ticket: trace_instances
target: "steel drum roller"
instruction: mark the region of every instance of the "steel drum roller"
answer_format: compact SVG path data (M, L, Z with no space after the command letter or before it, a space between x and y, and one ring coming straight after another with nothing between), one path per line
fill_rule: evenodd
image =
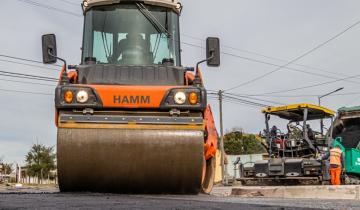
M59 188L62 192L73 191L111 192L122 193L177 193L175 194L199 193L201 186L204 153L203 152L204 138L202 130L151 130L129 129L107 129L99 128L93 129L59 128L57 144Z

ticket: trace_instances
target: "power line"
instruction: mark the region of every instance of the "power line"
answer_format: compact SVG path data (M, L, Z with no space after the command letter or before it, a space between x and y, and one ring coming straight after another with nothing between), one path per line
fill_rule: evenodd
M13 72L3 71L0 70L0 74L4 76L13 76L22 77L27 79L31 78L29 79L39 79L49 81L58 81L58 79L54 78L41 76L28 74L17 73Z
M55 82L55 81L38 78L32 77L27 77L15 75L3 74L0 73L0 76L10 77L24 79L36 80L50 82Z
M235 55L230 53L222 52L223 54L237 57L252 61L270 65L275 66L281 67L282 66L278 65L266 62L261 61L254 59L244 57ZM23 2L32 4L36 6L40 6L49 9L54 9L63 12L63 11L57 8L52 7L47 5L39 4L41 3L34 2L30 0L17 0ZM291 68L287 68L290 69L291 69L295 71L311 74L310 72L302 71L304 70L299 70ZM183 42L180 42L186 45L188 45L203 48L203 47L196 45L191 44ZM324 76L328 78L332 78L326 75L316 74L312 73L313 75ZM74 5L78 5L76 4L65 0L61 0L65 3L66 2ZM183 35L190 37L194 39L198 39L201 40L201 39L193 37L193 36L182 34ZM231 48L239 50L239 49L227 46L229 48ZM74 16L83 17L80 15L76 15ZM251 51L241 50L244 51L249 52Z
M240 57L240 58L255 62L260 63L277 67L281 67L294 72L298 72L320 77L332 79L339 79L338 77L328 76L330 75L321 74L304 70L288 67L282 67L281 65L275 64L269 62L265 62L263 61L250 58L248 58L224 52L223 53L223 54L228 55L235 57ZM359 84L359 82L352 81L350 80L345 80L348 82L356 84ZM229 88L227 91L230 90Z
M277 98L298 98L313 97L317 97L321 95L322 94L311 94L307 95L260 95L260 96L264 97ZM332 94L327 97L340 96L345 96L356 95L360 95L360 92L348 92L350 93L346 93ZM259 95L255 95L258 96L259 96Z
M236 55L229 53L225 52L221 52L222 54L229 55L248 60L265 64L276 66L278 66L278 68L261 76L254 79L245 83L243 83L232 88L227 89L226 91L232 90L262 78L268 75L280 70L284 68L290 69L301 72L314 75L321 76L329 78L333 78L335 77L330 77L326 75L323 75L315 73L307 72L307 71L290 68L287 68L287 66L293 63L309 54L322 47L333 40L340 36L346 32L360 23L360 21L359 21L344 30L328 40L318 45L314 48L291 61L284 65L279 65L266 62L254 59ZM49 9L58 10L61 12L61 10L53 7L28 0L17 0L22 2L31 4L35 6L38 6ZM197 47L204 49L206 49L204 47L184 42L180 42L186 45ZM82 17L79 15L75 14L78 17ZM74 14L73 12L72 15L75 15Z
M40 95L54 96L54 94L47 93L37 92L26 91L18 90L4 89L0 89L0 91L8 92L23 93L27 94Z
M255 102L248 100L243 99L236 97L225 95L223 95L222 98L225 99L231 100L235 100L242 103L256 106L261 107L266 107L270 105L264 104L263 104ZM210 95L216 95L218 94L212 93L207 93Z
M281 67L281 65L279 65L272 63L256 59L241 56L223 51L219 52L222 54L249 61L263 64L272 66ZM311 75L327 78L332 79L338 79L338 77L334 77L327 75L311 72L299 69L288 67L283 67L285 68L292 71L297 72L299 72ZM205 49L207 48L194 44L185 42L181 42L182 44L194 47L203 48L201 49ZM359 83L354 81L348 80L345 81L352 83L359 84Z
M256 52L238 48L232 47L234 46L226 45L222 44L221 46L225 48L231 49L237 51L246 53L258 56L269 59L284 62L290 62L287 60L270 56ZM297 66L315 70L324 72L339 76L349 76L347 75L338 73L326 70L320 68L302 64L294 63L291 64ZM181 35L193 39L203 41L207 41L201 38L200 38L185 34L182 33Z
M228 55L244 59L251 61L252 61L269 65L274 66L276 66L280 68L282 68L285 66L282 66L275 64L258 60L250 58L245 58L247 57L240 56L225 52L221 52L222 54L227 55ZM302 72L308 74L325 77L329 78L334 79L334 77L326 76L328 75L323 75L315 73L313 73L302 70L291 68L286 68L292 70L299 72ZM39 3L36 3L35 1L36 6L42 5L42 7L49 9L56 9L58 8L48 7L46 4L45 6ZM195 47L199 47L205 49L205 48L200 46L184 42L180 42L186 45L194 46ZM33 1L27 0L19 0L17 1L22 1L26 3L30 3L29 2L35 3ZM187 35L186 36L190 37L195 38L195 37ZM81 16L76 15L76 16L81 17ZM73 2L72 4L74 4ZM355 83L354 81L353 83Z
M24 61L36 63L43 64L43 62L31 59L26 58L22 58L8 55L4 54L0 54L0 57L3 57L12 59ZM55 66L62 67L62 65L54 64L48 64L46 65L51 65Z
M63 10L58 8L43 4L33 1L29 0L18 0L18 1L28 4L39 7L55 11L66 14L78 17L82 17L82 15L77 13L70 12L66 10Z
M0 59L0 62L4 62L16 64L28 66L34 67L42 69L57 71L60 71L60 69L51 68L44 66L40 66L29 64L19 62L6 60Z
M0 81L13 82L13 83L28 84L39 85L43 86L47 86L52 87L56 86L55 84L51 84L37 83L33 82L21 81L17 80L1 79L0 77ZM0 76L2 76L1 74Z
M249 60L255 62L261 63L274 66L280 66L278 65L254 59L244 57L224 52L222 52L223 54L233 56L244 59ZM60 71L61 70L47 67L44 66L44 67L28 64L17 62L13 61L3 60L0 59L0 61L12 63L29 66L45 69ZM287 68L294 71L295 71L313 75L329 78L333 79L337 79L337 78L325 75L314 73L309 72L292 68ZM0 55L0 56L5 57L16 59L33 62L39 63L43 63L42 62L16 57L4 55ZM187 44L191 46L203 48L203 47L196 45L195 45L188 43L182 42L185 44ZM349 82L358 84L358 82L354 82L349 80L345 80ZM61 65L56 65L59 66Z
M17 73L13 72L3 71L0 70L0 73L8 74L13 75L17 75L26 77L37 78L45 79L53 81L57 81L59 79L49 77L34 75L29 74Z
M279 65L271 63L258 60L241 56L240 56L225 52L220 52L223 54L232 56L256 62L265 64L279 67L279 70L286 67L287 65L292 64L290 62L286 65L284 66ZM44 5L40 3L29 0L17 0L22 2L31 4L35 6L39 6L48 9L57 10L60 12L64 12L64 10L63 10L46 5ZM327 75L317 74L319 73L314 73L302 70L291 68L287 68L287 69L295 71L313 75L329 78L335 79L336 78ZM186 45L197 47L199 47L205 49L205 48L200 46L184 42L180 42ZM188 35L185 35L192 38L202 40L189 35ZM82 17L82 15L79 15L75 14L75 16L80 17ZM239 49L227 46L229 48L231 48L239 50ZM249 52L251 51L241 50L244 51ZM235 88L225 90L227 91ZM67 1L62 1L65 2L70 3ZM350 81L348 81L354 83L356 82ZM71 4L76 4L71 2ZM72 13L70 14L74 15L74 13ZM70 13L68 12L66 11L66 13Z
M233 90L238 88L256 81L265 77L280 70L310 54L317 50L326 45L335 39L339 37L351 29L359 24L360 24L360 21L358 21L356 22L345 29L339 33L322 43L307 51L301 55L292 60L288 62L284 65L264 74L257 77L248 81L235 86L231 88L224 90L226 91Z
M262 102L275 104L280 105L284 105L284 103L268 100L261 99L252 97L245 95L236 94L230 93L223 93L224 95L222 96L226 97L227 96L238 97L242 99L246 98L247 99L258 101ZM218 91L216 91L208 90L208 94L213 95L218 95Z
M291 64L316 50L325 45L329 42L335 39L358 24L360 23L360 21L359 21L354 24L335 36L302 55L284 65L279 65L253 59L240 56L236 55L230 53L222 52L223 54L233 56L244 59L269 65L280 67L275 70L266 74L265 75L265 76L286 67L287 66ZM60 12L64 12L67 14L73 15L78 17L82 17L82 15L80 15L63 10L53 7L36 2L29 0L17 0L19 1L48 9L56 10ZM336 78L325 75L318 74L292 68L286 68L288 69L296 71L314 75L330 78L334 79ZM246 52L258 55L269 58L274 59L274 58L257 53L252 52L247 50L243 50L229 46L225 46L228 48ZM203 47L196 45L183 42L181 42L181 43L192 46L203 48ZM62 2L74 5L78 5L74 3L66 0L62 0ZM193 36L182 34L182 35L195 39L202 40L204 39L197 38ZM239 86L225 90L226 91L234 89L246 84L244 84L244 83ZM328 72L330 71L325 71ZM351 82L353 81L348 81Z
M262 107L266 107L270 106L270 105L258 103L259 102L248 101L250 100L241 99L236 97L228 96L224 96L224 98L231 99L238 101L242 103L244 103L257 106Z
M37 80L42 81L53 82L55 81L52 81L44 79L39 78L27 77L15 75L11 75L5 74L0 73L0 76L2 76L16 78L24 79Z
M252 105L248 104L242 103L238 101L226 99L223 99L223 102L228 103L234 104L238 104L244 106L256 109L258 110L259 108L259 106ZM215 97L210 97L209 99L211 100L218 101L219 99Z
M250 99L252 100L264 102L269 103L280 105L284 105L284 103L274 101L261 99L256 98L247 96L240 95L231 93L224 93L224 95L229 95L237 97Z
M316 87L333 83L346 80L347 79L352 78L356 78L360 77L360 74L356 75L355 75L347 77L340 79L330 81L321 83L319 83L311 85L299 87L285 90L269 92L260 94L246 94L246 96L260 96L272 94L288 92L304 89L315 87Z

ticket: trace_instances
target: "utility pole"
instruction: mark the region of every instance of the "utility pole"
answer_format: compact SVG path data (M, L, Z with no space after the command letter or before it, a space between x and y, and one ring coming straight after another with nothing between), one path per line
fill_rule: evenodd
M22 176L21 175L21 165L17 166L19 167L18 182L19 183L21 183Z
M222 109L223 101L223 91L221 90L220 89L218 93L219 99L219 106L220 124L220 141L221 159L222 179L222 184L227 185L227 180L225 168L225 158L224 143L223 126L223 113Z
M324 123L322 117L320 120L320 131L322 136L323 134L323 130L324 124L323 126ZM321 98L319 95L318 100L318 105L321 106Z
M342 88L339 88L326 94L319 96L318 97L318 104L320 107L321 103L321 98L325 97L332 94L342 90L344 89L344 87L340 87ZM323 128L324 126L323 119L320 119L320 127L321 135L323 135Z

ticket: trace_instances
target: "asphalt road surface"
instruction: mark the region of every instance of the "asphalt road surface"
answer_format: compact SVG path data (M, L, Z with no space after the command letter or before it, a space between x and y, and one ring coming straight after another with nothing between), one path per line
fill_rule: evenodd
M356 201L332 200L291 199L248 198L225 196L203 195L192 196L140 195L117 195L113 194L81 193L72 194L62 193L23 193L14 192L10 193L0 193L0 209L90 209L169 209L173 210L198 209L258 209L285 210L310 209L360 209L360 202Z

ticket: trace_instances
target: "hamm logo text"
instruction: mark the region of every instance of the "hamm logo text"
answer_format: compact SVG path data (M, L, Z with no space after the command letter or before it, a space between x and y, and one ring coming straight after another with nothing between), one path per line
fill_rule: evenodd
M114 96L113 100L116 105L116 103L121 104L150 104L150 96Z

